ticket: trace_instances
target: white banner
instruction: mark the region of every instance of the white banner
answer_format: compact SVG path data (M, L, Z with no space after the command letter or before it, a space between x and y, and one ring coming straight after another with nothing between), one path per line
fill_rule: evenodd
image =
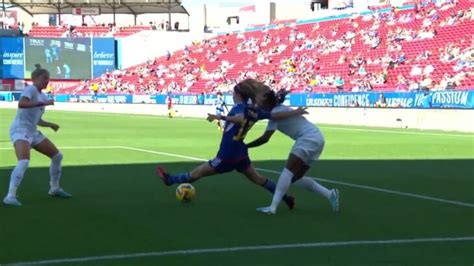
M75 15L100 15L99 8L91 7L83 7L81 8L73 8L72 10L72 14Z

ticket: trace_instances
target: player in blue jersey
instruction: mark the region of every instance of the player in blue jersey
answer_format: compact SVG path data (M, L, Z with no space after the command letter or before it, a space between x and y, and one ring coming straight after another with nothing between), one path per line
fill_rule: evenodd
M217 98L215 102L216 111L216 115L219 116L225 115L226 111L228 113L229 111L222 94L223 93L219 92L217 94ZM224 130L224 123L219 120L217 120L218 129L222 131Z
M157 172L161 177L164 183L169 186L176 184L193 182L203 177L229 172L236 170L246 176L248 179L274 193L276 186L273 181L259 174L252 165L248 155L248 150L246 145L243 141L247 133L256 121L262 119L275 119L279 120L301 115L306 113L306 109L304 108L273 114L259 110L248 104L249 99L255 99L258 90L264 85L253 80L245 80L235 86L233 91L234 105L227 116L208 114L207 121L221 120L226 122L219 150L215 158L197 167L193 171L173 175L168 173L160 166L157 167ZM283 199L290 209L294 207L294 198L284 194Z

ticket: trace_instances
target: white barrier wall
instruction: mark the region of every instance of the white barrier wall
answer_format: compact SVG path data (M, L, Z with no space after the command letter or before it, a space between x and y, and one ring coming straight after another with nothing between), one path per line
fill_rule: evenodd
M405 128L428 130L460 131L461 132L474 132L474 110L447 110L407 109L343 108L308 108L310 113L306 117L311 121L315 123L342 125L350 125L380 127ZM110 113L140 114L147 115L168 116L167 105L145 104L106 104L84 103L55 103L55 106L47 107L48 111L57 110L87 112ZM180 105L175 106L175 107L177 117L195 117L204 118L208 112L214 113L214 106ZM0 102L0 108L16 108L17 102Z
M166 55L167 51L173 52L179 50L184 49L185 45L191 45L193 41L199 41L213 37L213 34L182 32L153 31L143 31L128 37L118 39L118 52L119 56L118 65L119 69L127 68L133 66L143 63L151 59Z

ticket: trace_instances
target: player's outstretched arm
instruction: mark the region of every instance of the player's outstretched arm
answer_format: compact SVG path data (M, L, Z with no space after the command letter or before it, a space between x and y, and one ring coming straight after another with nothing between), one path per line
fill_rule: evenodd
M26 109L33 108L37 107L50 105L54 105L54 100L48 100L44 102L40 102L36 103L32 102L29 98L25 97L21 97L21 98L18 104L18 108L22 109Z
M281 112L271 113L270 119L273 120L281 120L289 118L306 114L308 114L307 107L298 107L298 108L291 111L285 112Z
M268 142L272 136L275 131L273 130L266 130L264 134L255 140L247 144L246 143L247 148L251 148L260 146Z
M44 127L48 127L54 130L55 131L57 131L59 129L59 125L56 125L58 124L48 122L41 119L40 119L38 123L36 124L39 126Z
M237 124L241 124L244 123L245 120L243 114L237 114L233 116L228 116L216 115L208 113L207 121L211 122L215 120L222 120L228 122Z

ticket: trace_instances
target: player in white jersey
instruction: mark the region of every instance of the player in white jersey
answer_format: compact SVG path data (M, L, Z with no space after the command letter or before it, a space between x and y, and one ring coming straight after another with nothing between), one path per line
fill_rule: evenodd
M217 94L217 98L215 102L216 111L216 115L219 116L224 116L227 112L228 114L229 110L226 104L222 94L223 93L219 92ZM225 126L224 122L222 122L219 120L217 120L218 129L222 131L224 130Z
M56 197L67 198L72 196L59 187L59 183L61 175L61 168L62 154L50 140L37 130L37 126L48 127L56 131L59 129L59 125L42 120L42 116L45 110L45 106L54 105L54 100L50 100L40 91L47 87L49 80L49 72L37 65L31 76L32 76L33 85L27 86L23 91L19 99L17 114L10 128L10 137L15 149L18 162L11 174L8 193L3 201L5 205L21 206L20 202L17 198L17 190L22 180L29 163L30 157L30 149L32 148L45 155L51 158L50 175L50 186L49 195Z
M248 148L256 147L268 142L275 131L278 130L295 141L287 161L286 167L280 175L271 205L267 207L258 208L257 211L269 214L275 214L278 206L282 198L287 192L291 183L322 195L329 200L332 208L335 212L339 210L339 193L337 189L330 190L321 185L311 178L304 176L314 161L318 160L323 150L325 141L321 132L317 127L302 116L298 116L293 118L276 121L274 120L269 120L265 133L260 137L252 142L247 144ZM273 113L286 112L293 109L289 107L282 105L286 94L276 94L272 91L257 96L257 103L262 108Z

